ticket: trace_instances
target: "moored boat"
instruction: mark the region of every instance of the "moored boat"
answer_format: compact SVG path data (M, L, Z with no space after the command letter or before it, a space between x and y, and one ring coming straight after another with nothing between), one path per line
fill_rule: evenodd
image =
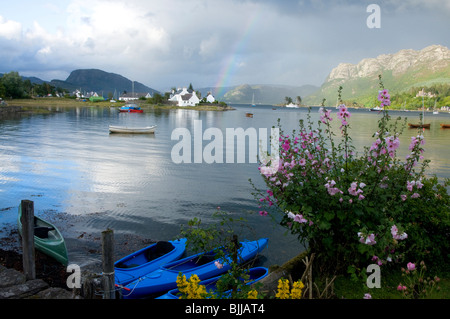
M166 263L179 259L184 254L186 247L186 238L169 241L160 241L137 251L115 262L115 281L116 285L125 285L132 281L137 279L149 273L158 269L158 268Z
M429 129L430 127L430 123L418 124L412 123L408 123L408 126L411 128L422 128Z
M119 108L119 112L136 113L143 113L143 110L136 104L127 104Z
M252 118L253 117L253 113L246 113L246 117L251 117Z
M143 298L153 294L166 292L177 287L176 281L179 273L183 273L189 279L191 275L196 274L200 280L203 280L220 275L231 269L231 257L229 253L226 255L225 262L218 257L218 251L220 248L203 253L200 253L172 262L165 264L158 269L122 287L122 295L124 299L132 299ZM266 237L255 241L248 241L240 242L241 246L238 251L238 262L243 263L253 258L267 246L268 240ZM218 263L222 264L218 267Z
M34 244L36 249L49 256L53 258L65 266L69 265L68 264L68 255L66 246L64 238L58 229L51 223L39 217L34 216ZM21 205L20 203L18 213L18 231L21 237L22 235L22 220L21 222L22 212Z
M440 123L441 128L450 128L450 124L441 123L441 125Z
M134 127L120 126L116 126L110 125L109 128L109 132L112 133L121 133L140 134L150 134L155 132L156 126L156 125L145 127Z
M241 281L245 283L245 285L251 285L257 282L262 279L268 275L268 268L262 267L255 267L250 269L245 273L248 275L248 279L244 280L243 278L240 278ZM217 276L200 282L197 284L205 286L206 290L209 294L217 294L217 282L221 279L223 275L221 276ZM178 288L176 288L171 290L165 294L155 299L179 299L180 292ZM231 295L232 290L228 290L222 293L223 296L227 296Z

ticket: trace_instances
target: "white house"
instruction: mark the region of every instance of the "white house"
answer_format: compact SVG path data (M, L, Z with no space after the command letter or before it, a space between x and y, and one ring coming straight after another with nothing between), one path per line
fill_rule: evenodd
M213 103L215 100L214 96L210 93L209 92L206 98L206 101L210 103Z
M151 98L153 96L149 93L124 93L126 94L122 94L119 98L119 100L124 101L138 100L139 98L143 97L147 98Z
M171 98L170 96L169 101L176 102L178 106L193 106L197 105L200 101L198 97L195 93L195 92L186 88L181 89L183 90L180 89L179 88L177 92L172 91Z

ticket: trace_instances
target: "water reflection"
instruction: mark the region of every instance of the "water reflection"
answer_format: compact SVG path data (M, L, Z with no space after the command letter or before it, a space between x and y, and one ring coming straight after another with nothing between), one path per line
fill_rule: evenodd
M284 236L284 230L257 215L248 213L257 211L257 205L251 194L253 190L249 183L249 177L260 187L264 186L255 163L233 164L174 164L171 158L171 149L178 142L170 140L174 128L185 127L193 132L194 121L201 120L203 130L212 127L218 127L225 137L226 128L265 128L270 131L279 117L286 134L297 128L300 120L307 120L308 114L305 109L291 110L278 108L273 111L271 106L246 107L236 105L236 111L222 112L200 112L192 110L156 110L138 114L118 113L116 108L75 108L51 115L38 115L0 120L0 219L2 224L15 223L18 205L23 198L35 201L36 213L51 211L86 217L71 223L69 237L75 238L82 232L99 233L109 226L119 232L127 232L155 239L167 239L179 234L180 225L197 216L206 222L212 221L211 216L218 206L236 216L245 216L255 231L249 237L269 236L271 241L267 252L268 262L280 263L302 249L293 236ZM439 129L439 122L450 122L450 114L441 113L433 117L428 117L432 124L431 129L424 132L426 143L425 158L431 160L429 173L444 177L450 177L450 152L448 145L450 130ZM372 135L378 128L378 121L382 114L360 110L352 110L351 133L354 145L359 151L373 142ZM108 125L148 126L158 125L154 135L137 135L109 134ZM405 129L401 138L401 144L398 154L403 159L408 153L408 146L412 136L417 135L417 130ZM318 108L313 108L310 116L315 123L319 120ZM340 124L334 113L333 126L338 133ZM397 112L396 116L419 116L414 112L406 113ZM244 117L246 112L253 112L253 118ZM285 255L279 253L280 249L284 249ZM210 142L204 140L203 147Z

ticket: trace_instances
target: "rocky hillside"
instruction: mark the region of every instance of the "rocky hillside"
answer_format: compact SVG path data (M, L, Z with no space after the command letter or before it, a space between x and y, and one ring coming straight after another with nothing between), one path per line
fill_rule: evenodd
M344 100L367 100L368 96L373 96L378 89L378 74L382 75L384 85L392 92L401 92L413 87L428 86L437 83L450 83L450 50L444 46L438 45L433 45L418 51L410 49L402 50L394 54L384 54L374 58L368 58L361 60L358 64L342 63L332 70L321 88L307 99L309 103L319 103L325 97L330 105L336 101L338 87L343 85L343 90L342 95Z

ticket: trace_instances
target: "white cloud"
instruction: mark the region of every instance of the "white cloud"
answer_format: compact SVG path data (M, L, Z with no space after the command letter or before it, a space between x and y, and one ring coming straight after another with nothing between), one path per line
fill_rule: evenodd
M0 38L4 38L8 40L20 40L20 39L22 35L22 27L21 23L14 21L5 19L4 17L0 16Z

